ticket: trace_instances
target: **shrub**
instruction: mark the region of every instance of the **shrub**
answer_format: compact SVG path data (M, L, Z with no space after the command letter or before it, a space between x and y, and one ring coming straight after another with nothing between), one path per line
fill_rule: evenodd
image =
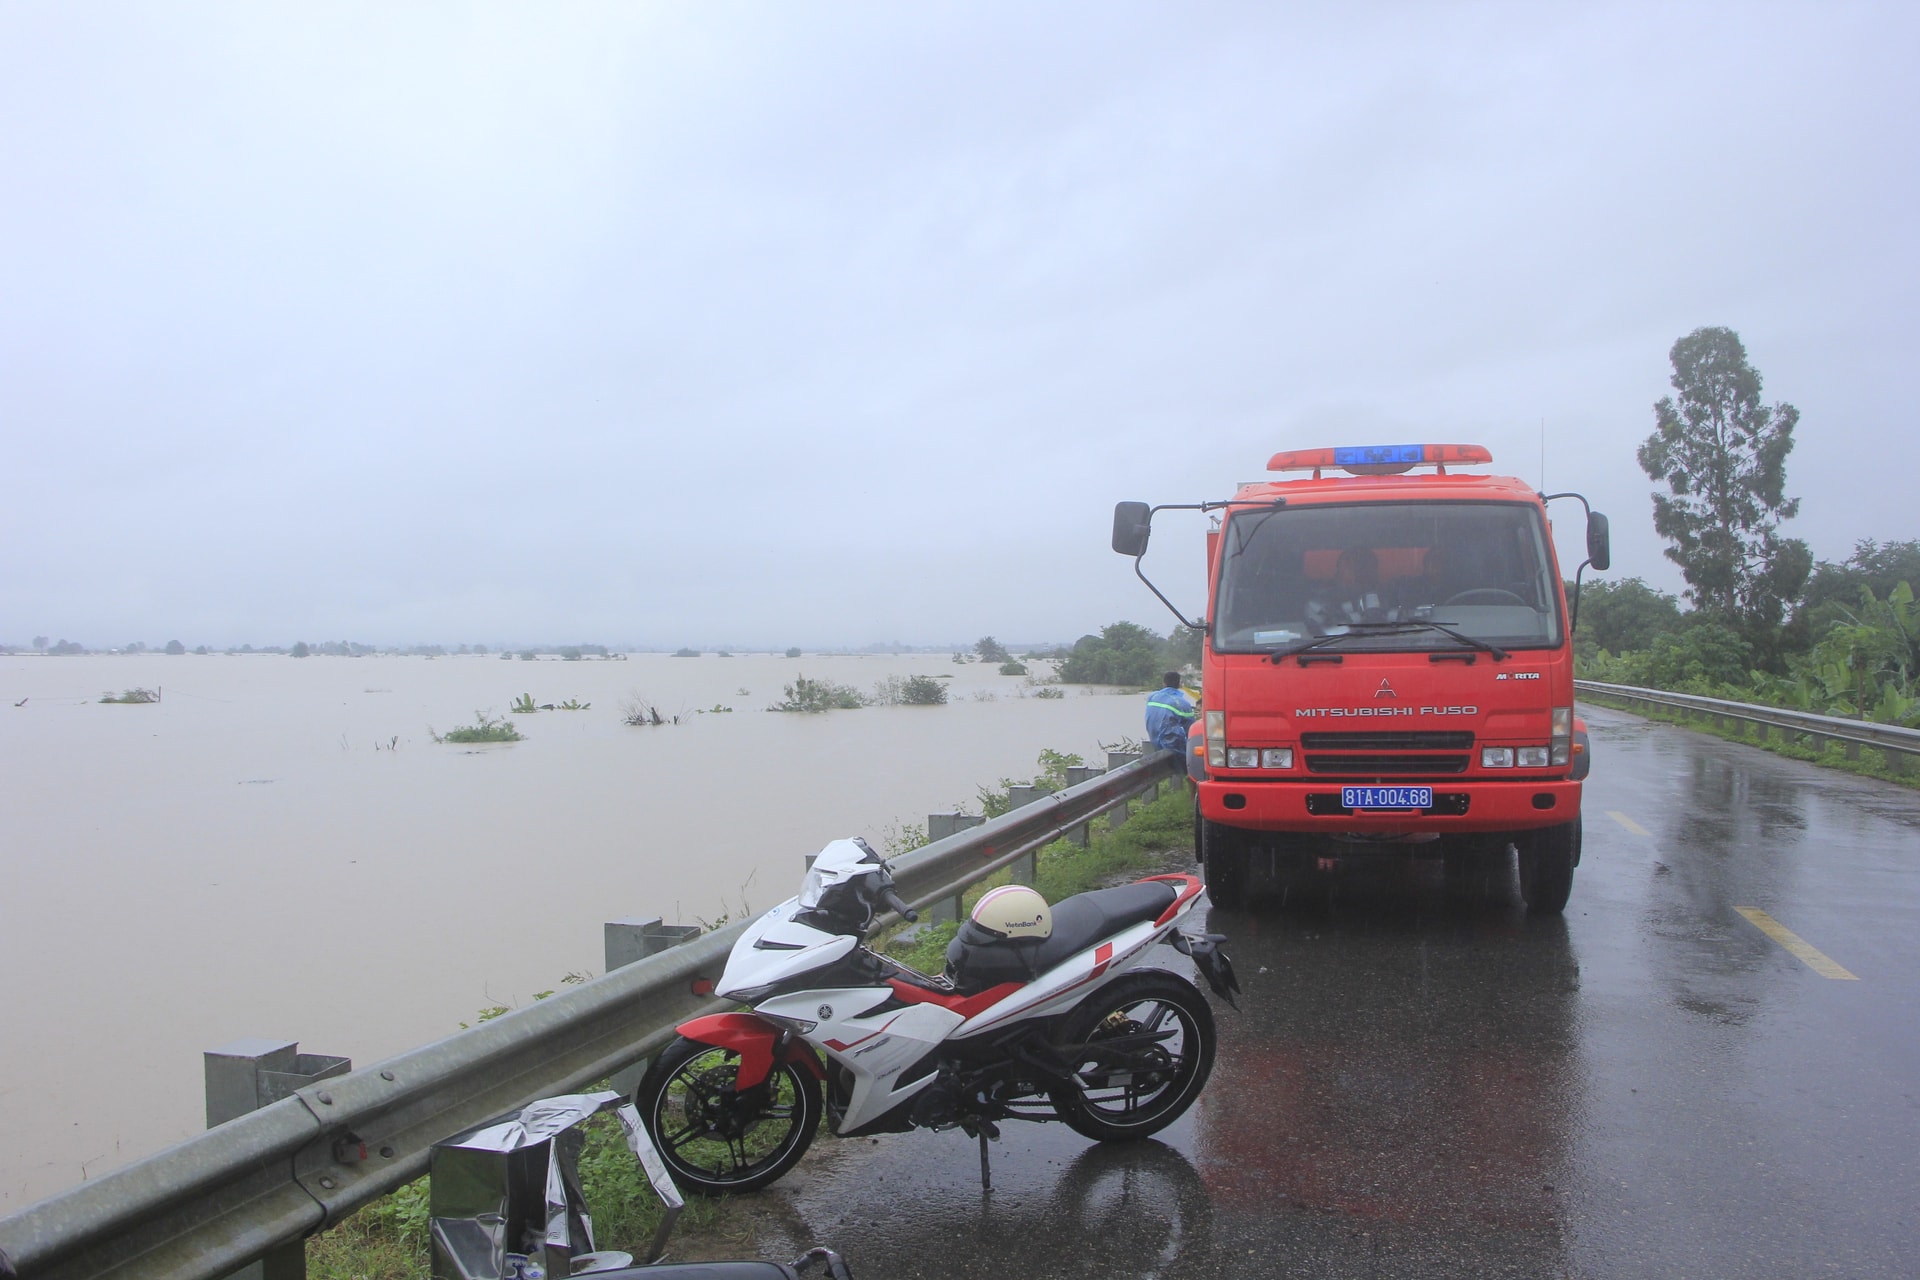
M429 732L436 742L447 742L460 744L513 742L522 740L522 736L515 727L501 719L490 717L477 711L474 725L458 727L444 735L436 734L430 727Z
M657 707L635 690L622 704L620 708L623 722L631 726L658 726L667 722Z
M114 695L110 692L103 693L100 702L111 704L141 704L156 703L161 700L158 691L141 688L129 689L118 695Z
M1028 674L1028 668L1022 663L1016 660L1009 659L998 666L999 674L1007 676L1023 676Z
M873 701L881 705L944 705L947 701L947 687L936 678L920 675L905 677L894 675L877 682Z
M791 684L784 686L785 699L768 709L779 712L821 712L834 709L854 709L867 705L867 698L851 687L824 680L811 680L801 675Z

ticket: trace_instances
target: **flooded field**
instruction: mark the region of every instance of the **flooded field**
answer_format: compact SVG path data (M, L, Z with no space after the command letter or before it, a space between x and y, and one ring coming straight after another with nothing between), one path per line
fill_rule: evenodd
M5 774L0 909L0 1213L189 1137L204 1125L201 1052L247 1035L298 1039L304 1052L346 1055L362 1065L451 1033L485 1006L523 1004L572 972L601 972L602 921L643 914L691 924L768 906L796 891L804 854L835 837L860 833L879 845L891 829L958 806L1001 777L1028 778L1043 747L1103 760L1102 746L1141 735L1140 700L1068 687L1062 700L1036 699L1023 679L937 655L503 661L497 657L0 656L0 768ZM869 691L887 676L949 676L950 704L789 716L765 712L798 673ZM589 709L510 716L525 741L474 747L435 742L431 735L507 710L524 693L537 703L588 702ZM637 695L680 723L630 728L620 706ZM160 689L156 704L101 705L102 691Z

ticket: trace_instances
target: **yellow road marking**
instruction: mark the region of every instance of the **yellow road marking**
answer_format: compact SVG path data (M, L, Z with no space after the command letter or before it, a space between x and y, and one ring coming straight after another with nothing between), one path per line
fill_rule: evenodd
M1737 907L1738 912L1771 939L1823 977L1838 980L1857 980L1856 976L1789 930L1765 912L1755 908Z
M1629 832L1640 837L1649 837L1650 833L1626 815L1618 811L1607 811L1608 815Z

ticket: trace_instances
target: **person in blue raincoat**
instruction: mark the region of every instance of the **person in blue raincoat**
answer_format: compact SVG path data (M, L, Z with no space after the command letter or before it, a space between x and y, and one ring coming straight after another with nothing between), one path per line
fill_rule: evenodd
M1146 714L1146 730L1148 743L1154 748L1180 751L1184 757L1187 750L1188 730L1195 720L1197 713L1194 705L1180 687L1178 672L1167 672L1163 677L1163 686L1148 696Z

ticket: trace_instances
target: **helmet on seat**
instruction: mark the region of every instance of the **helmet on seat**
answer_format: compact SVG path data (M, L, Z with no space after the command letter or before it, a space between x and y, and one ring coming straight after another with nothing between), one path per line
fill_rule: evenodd
M970 916L972 924L999 940L1047 939L1052 933L1052 914L1044 898L1032 888L1018 885L1006 885L991 890L978 901Z

